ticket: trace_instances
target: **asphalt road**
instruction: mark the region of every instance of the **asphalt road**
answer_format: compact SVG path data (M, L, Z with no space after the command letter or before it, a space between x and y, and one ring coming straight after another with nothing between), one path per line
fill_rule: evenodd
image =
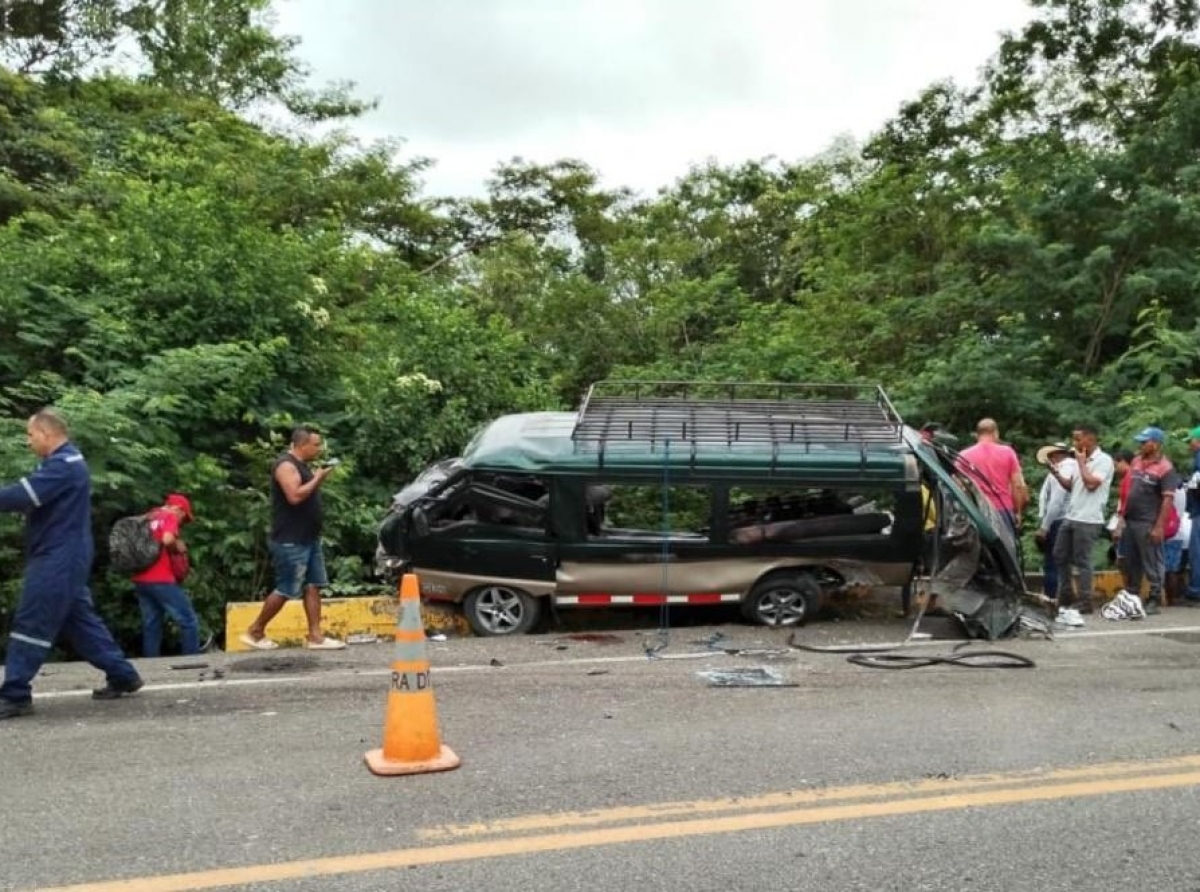
M663 642L652 629L609 632L583 639L550 634L509 641L466 639L429 644L442 739L462 758L461 768L445 773L381 779L366 771L362 754L380 745L392 647L381 643L325 653L295 652L141 661L148 688L133 698L101 704L86 695L98 679L85 665L57 664L37 683L37 713L0 724L0 889L148 892L206 888L274 890L688 890L1200 890L1200 685L1200 612L1170 609L1138 625L1090 622L1088 631L1000 645L1037 663L1032 670L937 666L891 672L852 664L843 655L790 649L787 633L741 626L674 629L652 660L645 653ZM797 640L818 645L899 639L906 629L897 622L811 623ZM731 672L744 683L774 674L779 685L719 686L705 672ZM931 641L908 649L913 654L951 655L953 642Z

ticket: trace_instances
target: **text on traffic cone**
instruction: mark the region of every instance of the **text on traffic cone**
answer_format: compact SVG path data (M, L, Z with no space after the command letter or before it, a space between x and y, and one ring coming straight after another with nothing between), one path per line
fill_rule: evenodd
M461 759L442 743L438 730L436 705L430 678L430 667L420 612L419 581L413 573L403 575L400 587L400 610L395 637L395 654L391 669L383 736L383 747L366 752L364 757L370 770L378 775L396 775L448 770L458 767Z

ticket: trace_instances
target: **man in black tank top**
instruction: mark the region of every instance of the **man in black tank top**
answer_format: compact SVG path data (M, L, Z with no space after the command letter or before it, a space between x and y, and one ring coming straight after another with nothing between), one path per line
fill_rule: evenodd
M290 600L302 598L308 627L305 647L312 649L339 649L345 647L345 642L325 636L321 629L320 589L329 585L320 543L323 516L320 488L334 466L328 465L313 471L309 464L321 453L322 436L312 428L301 427L292 432L290 449L273 463L271 479L272 523L269 545L275 572L275 588L267 597L258 617L240 639L244 644L259 650L275 649L278 644L266 636L266 626Z

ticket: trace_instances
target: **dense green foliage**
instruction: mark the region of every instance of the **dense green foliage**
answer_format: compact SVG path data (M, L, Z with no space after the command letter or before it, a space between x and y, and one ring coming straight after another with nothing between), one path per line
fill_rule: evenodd
M589 382L604 377L881 381L913 422L936 418L964 436L979 416L992 414L1023 454L1086 418L1112 443L1151 421L1175 432L1200 422L1200 81L1199 0L1032 0L1037 14L1023 32L1005 36L977 84L935 84L903 106L864 146L840 144L817 160L696 168L651 198L604 188L585 162L501 164L484 199L426 197L420 187L421 164L395 164L392 147L286 133L254 122L254 103L275 101L303 120L353 115L362 108L342 91L306 95L295 42L271 32L268 0L60 0L59 15L0 24L0 331L0 479L11 480L30 466L20 429L31 410L52 403L66 410L96 475L96 531L180 488L197 504L192 593L207 623L219 626L223 603L265 591L266 468L293 422L317 423L345 464L328 486L330 560L342 591L369 587L374 528L394 490L432 459L457 452L476 425L501 412L573 406ZM97 598L127 641L138 624L127 581L107 576L100 556ZM21 567L18 525L0 519L0 608L13 605ZM140 69L117 77L100 64L123 38L140 48Z

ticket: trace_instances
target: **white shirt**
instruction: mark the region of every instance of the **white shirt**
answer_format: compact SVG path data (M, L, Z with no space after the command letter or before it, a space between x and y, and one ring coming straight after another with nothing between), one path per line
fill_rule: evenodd
M1047 532L1053 523L1064 518L1072 494L1057 482L1052 474L1048 473L1042 485L1039 496L1038 505L1039 528ZM1062 476L1072 480L1078 471L1076 460L1072 458L1064 458L1056 465Z
M1115 469L1113 459L1097 447L1093 453L1087 458L1086 467L1091 476L1100 477L1102 482L1094 489L1088 490L1076 466L1070 479L1072 483L1069 502L1064 519L1076 522L1103 525L1105 521L1105 513Z
M1186 499L1187 487L1181 486L1174 491L1174 504L1180 518L1179 528L1170 541L1183 541L1185 549L1190 538L1192 520L1186 510Z

